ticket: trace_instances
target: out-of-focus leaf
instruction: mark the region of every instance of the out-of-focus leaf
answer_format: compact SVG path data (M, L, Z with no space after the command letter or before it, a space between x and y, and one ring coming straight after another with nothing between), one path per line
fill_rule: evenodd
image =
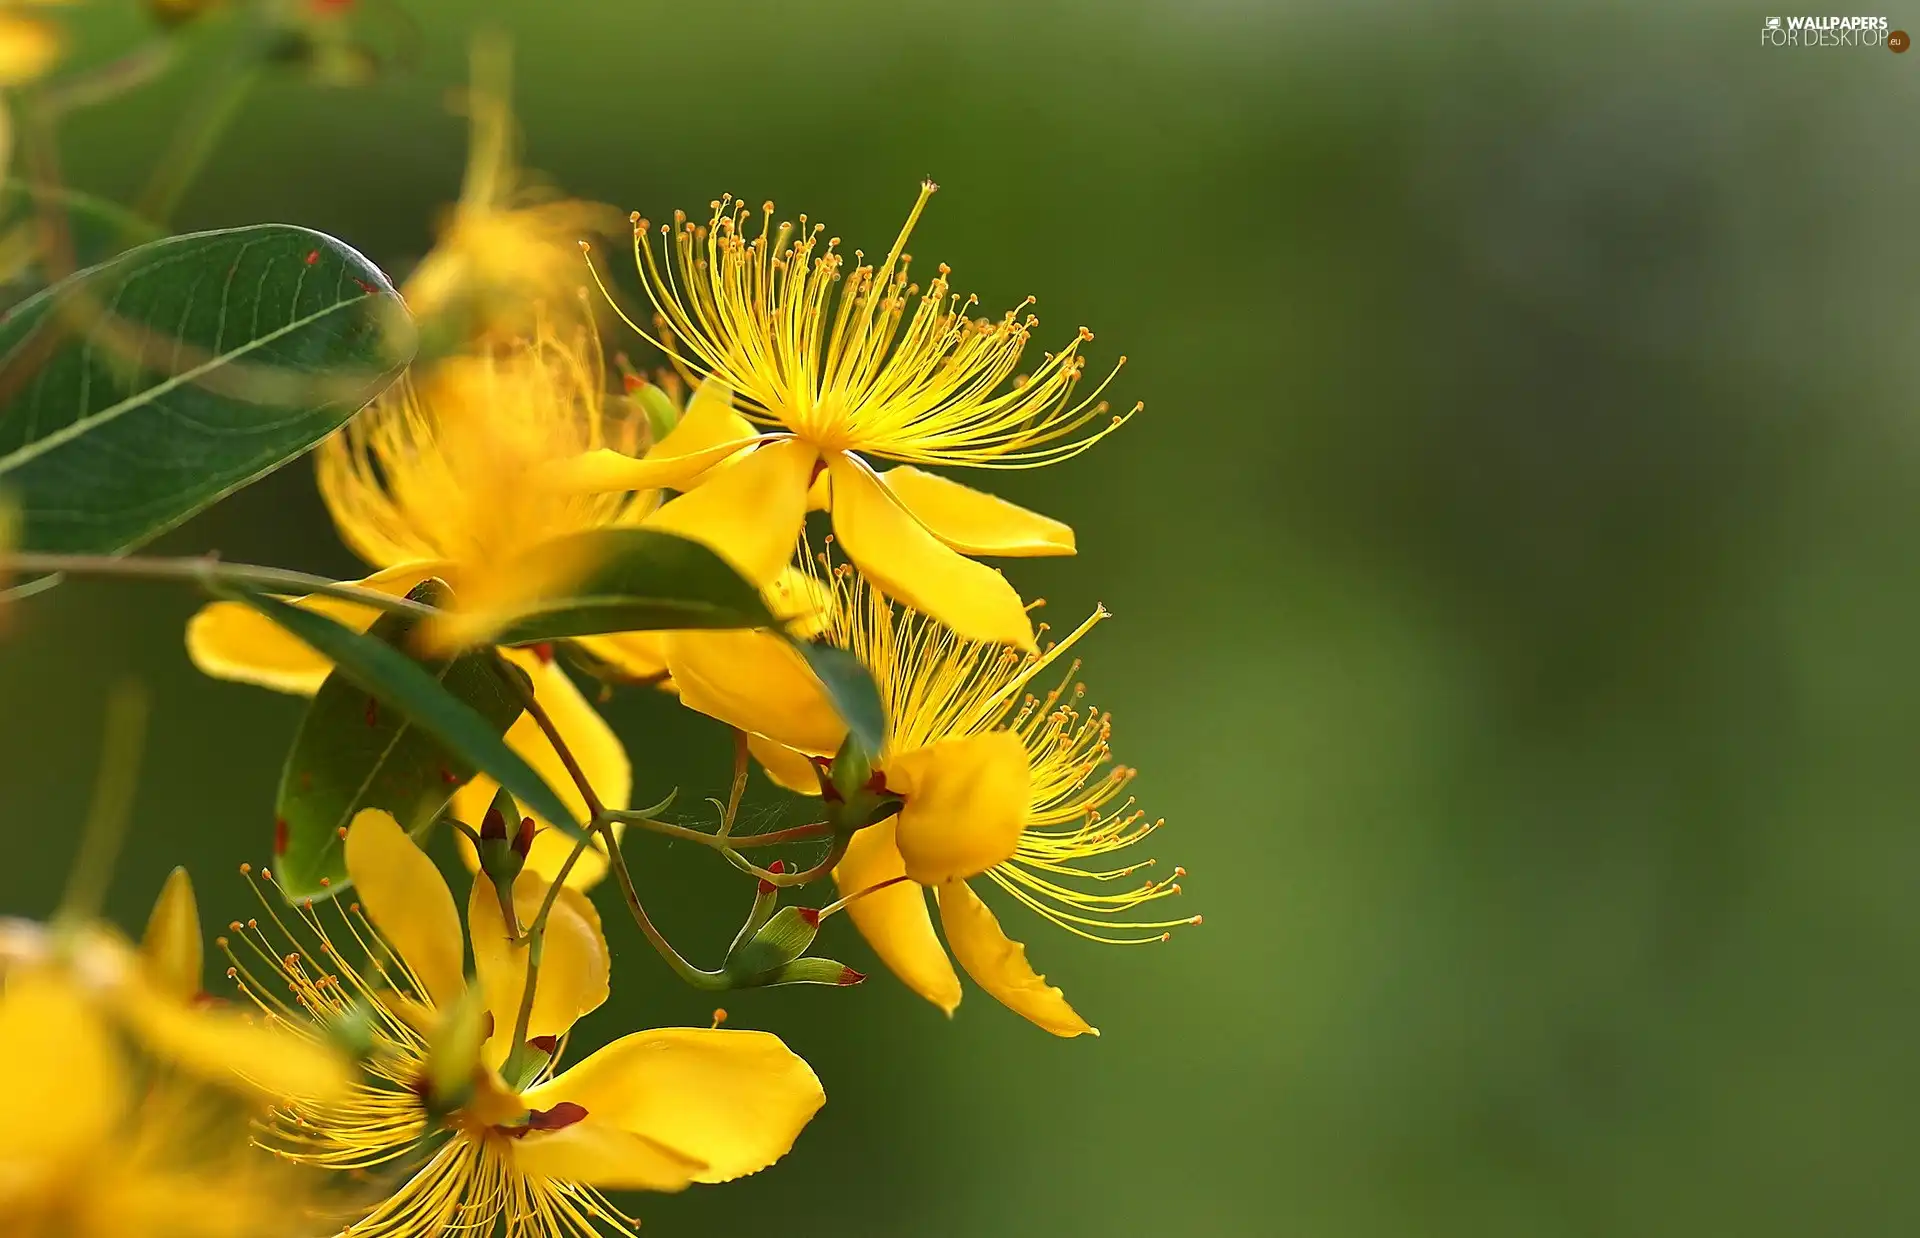
M527 553L532 560L572 559L594 565L588 576L559 597L532 603L494 638L501 644L519 644L614 632L654 630L776 627L777 621L766 607L758 590L704 544L675 535L643 528L611 528L583 532L538 545ZM530 562L528 574L538 569Z
M345 244L315 231L284 225L258 226L168 238L138 247L43 290L0 318L0 487L14 492L23 516L22 550L111 554L136 546L302 453L361 408L395 378L413 351L412 333L395 291L376 267Z
M293 898L324 898L349 886L341 832L362 808L384 809L418 841L423 841L459 785L474 777L478 767L395 708L384 706L350 675L336 669L310 702L285 764L276 803L276 873L283 889ZM473 709L495 736L502 735L523 711L522 697L501 675L501 664L489 650L449 660L416 660L449 694ZM374 622L367 635L407 655L417 619L388 613ZM437 579L428 579L409 593L411 600L442 607L450 601L450 591Z

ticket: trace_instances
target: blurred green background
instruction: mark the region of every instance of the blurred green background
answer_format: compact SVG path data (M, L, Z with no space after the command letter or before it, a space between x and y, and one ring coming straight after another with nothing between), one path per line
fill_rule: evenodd
M278 79L260 88L180 213L183 228L283 219L333 231L399 273L427 247L434 210L458 191L465 131L442 100L464 77L465 31L491 20L515 34L527 159L573 193L658 215L730 192L811 215L870 252L890 240L924 173L943 183L914 247L995 308L1036 293L1046 341L1093 326L1096 358L1129 355L1118 394L1148 404L1134 424L1075 462L990 483L1080 530L1078 559L1014 563L1009 574L1060 622L1103 600L1119 616L1090 639L1085 675L1149 812L1169 819L1155 850L1191 871L1180 907L1208 920L1162 947L1097 948L1007 910L1008 926L1105 1036L1058 1043L972 991L952 1023L879 972L863 988L728 995L733 1024L778 1030L824 1077L830 1104L785 1163L749 1181L634 1202L650 1234L1209 1235L1911 1234L1920 1218L1913 1115L1920 1106L1920 706L1920 425L1911 417L1920 195L1913 154L1920 53L1762 49L1758 6L1270 4L1256 0L672 5L652 2L403 0L426 34L416 68L349 91ZM88 796L106 687L130 674L152 686L158 722L112 907L136 925L169 864L192 865L211 921L245 905L232 865L267 852L271 798L299 702L198 677L180 648L192 596L166 586L67 585L16 610L0 659L0 774L8 815L0 908L49 912ZM171 535L164 545L353 576L301 462ZM216 47L158 90L72 120L63 133L69 177L84 189L131 194ZM725 783L725 740L660 699L628 694L610 709L634 750L640 795L680 782L696 797ZM640 842L638 856L668 929L691 950L718 945L744 894L707 855ZM616 995L589 1033L706 1020L712 999L683 989L614 916ZM73 16L85 60L131 46L141 25L129 7L102 3ZM865 970L872 958L842 921L826 948Z

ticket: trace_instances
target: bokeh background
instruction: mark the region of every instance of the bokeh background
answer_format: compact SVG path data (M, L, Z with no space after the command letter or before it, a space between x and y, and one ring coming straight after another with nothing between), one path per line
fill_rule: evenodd
M1497 1235L1909 1234L1920 1221L1915 1115L1920 1109L1920 425L1913 413L1920 52L1762 49L1755 5L1410 5L1219 0L668 2L401 0L425 35L413 70L347 91L278 78L261 86L181 210L181 227L284 220L330 230L402 274L459 185L465 129L442 105L464 76L466 31L490 21L514 34L528 160L570 191L655 215L730 192L810 214L871 251L890 240L924 173L944 184L914 246L996 307L1036 293L1045 337L1093 326L1096 359L1128 353L1119 395L1148 405L1132 426L1068 465L994 480L1080 530L1081 556L1009 568L1059 621L1105 601L1118 615L1086 644L1086 677L1147 810L1168 820L1156 853L1191 870L1182 904L1208 921L1161 947L1099 948L1014 917L1036 960L1106 1035L1057 1043L973 991L951 1023L880 973L863 988L728 995L733 1025L776 1029L823 1075L831 1101L790 1159L751 1181L634 1202L653 1235ZM52 909L90 789L106 688L129 674L151 686L157 722L112 909L136 926L169 864L193 866L210 921L246 903L232 866L268 850L271 797L300 702L196 676L181 650L184 590L72 583L17 609L0 655L1 908L38 916ZM171 535L163 546L352 575L301 461ZM78 187L128 195L219 49L214 38L163 88L67 124L66 169ZM658 697L626 694L610 709L634 750L640 795L680 782L694 798L725 783L725 740ZM659 846L639 856L667 928L690 949L720 938L742 894L704 853ZM617 989L589 1031L707 1021L712 999L683 989L613 915ZM72 14L84 62L143 37L132 6L102 2ZM863 969L871 959L843 921L827 946Z

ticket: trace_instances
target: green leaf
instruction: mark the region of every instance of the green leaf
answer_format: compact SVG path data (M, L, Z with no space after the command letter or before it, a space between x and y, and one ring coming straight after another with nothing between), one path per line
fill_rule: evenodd
M524 759L510 749L488 719L454 695L424 665L374 636L357 632L324 615L297 607L244 585L225 583L213 586L215 591L251 606L335 664L336 672L357 684L384 705L397 710L472 767L493 777L523 806L571 836L578 838L585 832L566 805ZM502 673L516 670L501 663Z
M412 330L389 282L367 259L333 237L287 225L262 225L155 241L64 279L0 317L0 490L12 491L23 516L21 550L67 553L117 553L141 544L305 451L372 399L396 377L413 351Z
M704 544L675 535L642 528L609 528L584 532L542 543L527 553L535 562L575 556L593 566L587 577L562 596L537 602L494 639L501 644L521 644L614 632L654 630L776 627L778 621L766 608L759 590Z
M877 687L867 670L852 653L830 645L796 640L791 643L808 663L848 727L850 735L862 746L867 759L877 759L881 752L885 734L885 712Z
M284 767L276 803L277 837L275 870L282 888L295 899L328 897L349 886L341 832L363 808L385 809L418 841L423 841L459 786L473 777L478 767L420 727L397 708L384 707L348 674L337 669L326 679L309 704ZM522 696L499 673L500 664L488 650L450 660L415 660L453 697L475 710L495 736L503 734L523 711ZM407 615L385 614L374 622L367 635L406 655L417 620ZM451 591L438 579L428 579L409 593L411 600L434 606L447 605Z

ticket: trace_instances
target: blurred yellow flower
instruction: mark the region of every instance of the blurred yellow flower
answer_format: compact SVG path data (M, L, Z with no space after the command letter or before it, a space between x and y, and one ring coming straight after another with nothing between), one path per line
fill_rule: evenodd
M631 324L704 382L685 424L637 461L603 449L561 470L566 484L594 491L665 487L689 491L661 510L657 523L706 540L755 580L769 582L789 561L810 503L830 510L836 536L848 556L879 589L972 639L1034 648L1032 627L1015 591L999 573L967 557L1074 554L1073 530L1056 521L913 466L926 464L1029 469L1075 456L1124 422L1098 398L1112 376L1081 398L1085 328L1026 375L1015 374L1035 324L1024 302L998 320L968 318L976 299L950 295L946 265L924 290L909 281L906 244L935 185L928 182L884 261L847 270L837 237L820 244L821 225L774 223L771 202L751 238L745 205L722 197L705 227L677 212L657 257L646 221L635 217L635 246L642 277L658 314L656 332ZM706 472L714 462L748 450L751 455L719 475ZM903 466L879 474L862 455L898 461ZM744 418L729 407L734 394L744 398ZM777 428L756 438L752 421Z
M496 351L444 360L417 379L403 379L316 451L320 490L344 542L379 571L359 584L398 597L431 575L451 584L457 605L479 611L555 584L554 578L587 566L548 559L538 580L512 571L535 546L570 533L638 523L653 508L653 495L568 496L540 484L531 474L541 466L608 443L632 449L643 440L644 418L636 411L610 409L598 339L584 326L561 331L542 319L531 338ZM187 626L187 646L196 665L210 675L310 695L332 669L325 659L243 604L219 601L202 609ZM608 807L626 808L631 787L631 769L622 744L546 650L507 650L505 655L533 678L534 690ZM523 715L508 732L507 741L543 775L582 820L588 811L557 753L532 718ZM454 816L477 826L496 788L484 774L455 792ZM377 616L372 609L334 599L306 598L299 603L364 630ZM552 830L541 829L528 863L537 872L556 873L569 845ZM569 876L576 885L589 885L604 873L604 860L592 853ZM622 660L621 638L604 636L579 642L609 661Z
M584 1238L633 1225L601 1192L613 1189L679 1190L695 1182L720 1182L762 1170L785 1154L825 1097L808 1065L767 1032L660 1029L629 1034L556 1075L557 1060L575 1020L599 1006L608 995L609 954L596 912L584 896L563 888L550 918L528 1027L529 1045L547 1058L529 1079L502 1079L527 975L527 946L512 943L494 887L484 875L475 878L467 911L483 1043L456 1108L435 1112L432 1088L437 1029L468 999L463 933L453 895L434 867L387 814L369 809L358 816L348 832L346 859L363 901L346 910L333 903L357 957L340 951L310 904L297 914L318 945L286 945L251 920L223 942L245 993L282 1017L333 1023L362 1014L370 1018L369 1082L338 1105L287 1105L271 1114L263 1140L290 1160L334 1170L397 1170L404 1180L348 1231L358 1238L427 1238L455 1229L523 1238ZM548 889L542 878L523 872L512 891L517 919L529 923Z
M65 47L65 38L58 27L45 19L21 11L28 8L47 7L46 0L39 3L22 3L14 1L0 5L0 88L20 86L42 77L58 60Z
M78 980L55 969L10 969L0 997L0 1056L31 1068L16 1070L9 1085L10 1120L0 1126L0 1228L11 1238L260 1238L315 1234L324 1228L300 1190L306 1184L250 1143L250 1114L230 1097L134 1058Z
M322 1226L307 1209L303 1182L250 1144L252 1101L298 1097L321 1103L346 1094L346 1065L327 1047L255 1017L209 1004L200 991L200 938L190 882L177 870L157 902L139 952L105 925L0 921L0 1057L32 1068L15 1071L8 1090L14 1120L0 1124L0 1217L10 1238L119 1238L130 1233L168 1238L247 1238L314 1233Z
M470 122L469 157L460 197L440 225L437 244L403 284L402 295L412 313L424 322L430 348L440 319L451 323L454 349L470 338L503 338L525 333L541 305L553 310L570 304L586 273L579 246L588 235L614 232L621 223L618 212L602 204L561 198L528 181L518 165L510 95L511 63L507 43L495 38L476 38L471 53L472 81L466 104Z
M1101 608L1063 639L1033 654L964 638L925 616L890 604L848 566L833 569L825 640L854 653L869 669L880 691L889 727L875 769L882 788L904 801L897 815L857 832L834 874L854 922L884 961L910 987L951 1014L962 997L957 976L931 925L924 889L936 894L948 948L977 983L1009 1008L1059 1036L1095 1031L1031 965L966 881L981 874L1025 906L1082 938L1122 943L1164 940L1168 929L1199 920L1118 920L1144 904L1178 893L1179 868L1172 877L1109 893L1102 889L1154 863L1150 860L1109 869L1084 866L1131 846L1159 828L1120 796L1135 771L1110 765L1110 716L1078 705L1084 686L1070 686L1077 662L1041 697L1027 689L1107 614ZM820 794L813 762L837 751L846 730L813 676L789 646L765 633L680 633L668 639L667 655L684 703L749 733L751 747L771 776L793 790Z

